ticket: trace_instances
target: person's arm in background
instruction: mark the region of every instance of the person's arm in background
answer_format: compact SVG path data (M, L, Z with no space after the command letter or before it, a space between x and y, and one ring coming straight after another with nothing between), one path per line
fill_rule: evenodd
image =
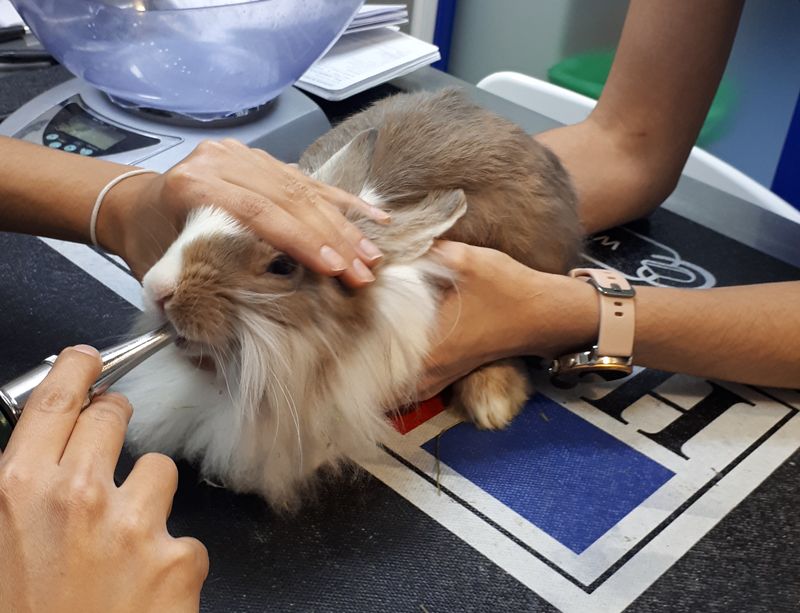
M671 193L701 128L727 62L744 1L740 0L632 0L608 82L594 112L583 123L548 131L534 137L554 150L573 178L579 193L579 211L586 232L591 233L650 214ZM441 309L438 344L428 358L425 376L419 387L420 398L427 398L484 363L503 357L526 354L554 358L572 351L589 349L598 340L599 302L596 290L582 281L531 271L499 252L442 241L437 247L441 261L456 272L459 290L447 293ZM637 288L634 364L655 369L763 385L800 387L800 282L701 290L683 290L647 287Z
M368 269L379 261L379 252L341 213L350 207L380 219L388 217L354 196L311 179L298 170L275 159L265 153L229 139L219 142L202 142L192 154L164 174L142 174L122 180L106 194L97 219L97 238L102 247L124 258L139 279L157 261L181 229L188 213L197 206L210 205L224 208L272 244L321 274L341 274L342 281L356 288L374 279ZM112 179L132 169L126 166L67 153L10 138L0 137L0 230L22 232L81 242L89 242L89 222L97 196Z
M596 107L587 120L578 124L555 129L534 137L553 150L573 177L578 193L581 220L588 234L645 216L657 208L672 192L700 131L724 71L745 0L632 0L610 74Z

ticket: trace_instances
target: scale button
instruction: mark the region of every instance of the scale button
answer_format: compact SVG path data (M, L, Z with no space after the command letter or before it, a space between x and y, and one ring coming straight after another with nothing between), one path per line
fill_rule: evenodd
M52 133L45 135L45 139L51 141L56 140L59 138L58 134Z
M83 148L79 150L80 155L88 156L93 154L93 152L91 149L87 148Z
M68 144L70 145L66 145L63 150L67 152L72 152L76 150L77 149L76 145L72 144Z
M55 141L57 142L51 142L49 145L49 147L54 148L59 148L63 145L61 144L63 143Z

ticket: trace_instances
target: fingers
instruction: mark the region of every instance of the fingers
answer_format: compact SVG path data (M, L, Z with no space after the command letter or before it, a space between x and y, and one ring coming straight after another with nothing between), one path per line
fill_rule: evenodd
M173 498L178 487L178 473L177 468L173 460L161 454L152 453L143 456L137 460L132 471L120 487L120 491L134 508L141 509L143 513L151 514L160 521L165 521L171 511Z
M226 195L222 206L251 227L264 239L320 274L339 275L343 282L353 287L361 287L373 281L374 277L368 269L380 262L381 252L341 212L354 209L381 222L389 221L388 215L342 190L317 182L297 169L280 162L265 152L249 148L236 140L226 139L218 143L202 143L195 159L216 159L210 170L224 182L218 190ZM219 205L220 199L214 197L214 203Z
M369 269L380 261L382 255L380 251L372 242L368 240L358 228L347 220L339 210L320 198L316 203L316 208L306 207L300 207L294 212L294 216L310 228L315 228L322 233L326 246L332 247L337 253L343 257L347 267L342 273L342 281L354 287L359 287L375 280Z
M171 512L173 499L178 486L178 472L175 463L166 456L152 452L138 459L133 469L118 491L124 502L125 519L120 525L120 539L132 548L150 544L150 551L156 543L159 552L158 559L151 561L158 570L159 581L164 585L171 586L167 593L173 596L182 594L183 600L169 602L170 606L159 610L182 611L197 611L200 589L208 574L209 566L208 552L202 542L190 537L174 538L169 534L166 523Z
M166 520L171 513L173 498L178 486L178 472L175 463L168 457L160 454L152 453L141 457L119 490L128 502L130 509L138 509L137 516L146 521L152 521L167 540L167 555L171 561L169 565L171 570L180 576L180 581L185 584L187 594L199 593L199 589L208 574L209 564L208 553L204 545L197 540L189 537L174 538L167 533Z
M470 318L469 312L464 312L464 299L469 297L469 280L474 270L476 258L480 258L489 250L457 242L439 239L435 241L432 251L438 262L454 272L455 285L443 294L439 309L438 324L435 339L430 352L425 360L424 371L417 387L417 392L419 400L428 400L481 364L466 358L470 353L464 345L478 326ZM465 322L467 333L463 330Z
M100 471L96 473L111 480L121 451L133 409L126 397L119 394L111 393L94 399L89 407L84 410L78 418L71 436L60 462L61 466L84 472L91 471Z
M199 610L199 599L201 587L209 572L209 558L207 548L199 541L191 537L174 538L169 535L165 553L167 557L165 572L177 589L180 585L183 589L184 599L179 603L183 608L169 608L170 611L191 611L195 612Z
M58 463L64 452L84 403L89 387L95 382L101 371L102 363L96 349L83 345L66 349L60 354L48 375L31 395L6 449L6 454L18 456L23 462L40 463Z
M372 262L377 263L381 255L380 251L370 242L358 228L346 219L343 213L350 209L360 210L371 217L376 217L367 213L371 211L377 211L386 216L379 221L387 224L391 218L378 209L367 204L360 199L342 190L325 185L314 181L302 173L299 173L300 177L299 181L312 181L319 195L315 201L316 207L331 223L334 227L346 237L368 264Z
M374 277L344 236L341 230L337 230L324 213L295 206L289 211L267 199L254 196L253 192L237 187L228 186L225 208L241 220L269 243L320 274L331 276L341 275L342 280L352 287L361 287L373 281ZM353 226L355 232L361 233Z
M305 182L314 187L326 201L334 205L342 211L353 209L358 211L364 215L382 223L388 223L391 219L390 214L365 202L360 198L339 188L322 183L303 173L298 164L285 164L286 171L297 179ZM282 164L267 152L259 149L250 149L241 143L232 139L225 139L221 143L235 147L243 147L260 158L262 162L271 165Z
M446 379L441 379L437 377L428 376L420 382L417 392L417 400L422 402L434 397L447 387L459 379L460 376L453 377Z
M318 182L294 167L282 164L263 150L250 149L237 141L225 140L221 144L240 150L243 155L247 155L254 167L241 186L266 196L297 218L323 234L327 243L348 262L352 262L352 256L362 258L367 265L374 265L379 260L380 251L365 238L362 232L346 219L342 213L350 209L354 209L381 222L388 222L390 218L386 213L367 204L359 198L340 189Z
M199 587L207 576L209 563L207 550L198 540L188 537L174 539L167 531L166 520L171 512L173 500L178 484L178 470L173 460L163 454L151 453L143 456L137 460L132 471L119 489L120 494L126 499L129 508L137 510L136 515L146 521L152 521L152 525L158 527L168 539L174 567L190 570Z
M194 570L194 580L198 588L200 587L207 577L209 570L209 558L207 548L197 539L190 537L181 537L174 539L173 547L177 549L180 559L190 568Z
M334 205L343 212L352 209L381 223L389 223L392 219L389 213L379 208L370 205L360 198L339 188L327 185L319 182L306 175L295 166L294 167L297 171L305 177L305 180L312 181L317 189L324 199Z
M434 241L431 252L441 264L454 271L461 272L469 272L474 266L474 258L480 258L483 251L489 251L484 248L474 246L463 243L440 239Z

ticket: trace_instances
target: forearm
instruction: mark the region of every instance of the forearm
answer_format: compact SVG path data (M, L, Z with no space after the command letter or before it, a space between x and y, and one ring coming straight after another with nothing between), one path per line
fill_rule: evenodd
M647 216L665 200L674 187L674 181L665 173L655 172L656 162L648 162L647 155L638 155L628 150L619 135L599 125L591 118L582 123L553 130L537 135L536 139L554 151L572 178L578 194L578 209L580 222L586 234L590 234Z
M797 312L800 301L800 281L702 290L685 290L647 287L637 288L636 309L636 333L634 347L634 362L645 367L752 384L782 387L799 387L800 381L800 319Z
M596 108L586 122L540 134L536 138L554 150L573 177L579 193L581 219L588 234L649 214L671 193L702 126L725 67L743 6L743 0L675 0L660 2L652 0L632 0L612 69Z
M337 275L350 287L361 287L375 280L368 268L380 262L380 251L366 239L361 231L343 216L349 209L386 223L390 216L344 191L319 182L259 150L249 148L234 139L224 139L220 142L204 141L190 155L162 175L142 174L130 177L113 186L104 197L95 225L99 246L124 258L137 278L141 278L176 238L191 211L202 206L215 206L226 211L265 240L320 274ZM132 169L127 166L62 152L18 140L0 137L0 229L89 243L92 212L100 192L114 179Z
M702 290L686 290L646 287L637 287L633 360L636 365L667 371L753 384L786 387L800 386L800 323L797 310L800 299L800 281ZM587 348L596 342L599 323L597 291L582 281L548 275L532 271L526 284L540 287L537 297L517 321L528 345L526 352L550 358L572 351Z
M0 136L0 157L3 161L3 171L0 186L0 228L7 231L27 233L80 242L89 242L89 227L92 209L99 193L111 180L131 169L125 166L94 159L88 159L18 140Z

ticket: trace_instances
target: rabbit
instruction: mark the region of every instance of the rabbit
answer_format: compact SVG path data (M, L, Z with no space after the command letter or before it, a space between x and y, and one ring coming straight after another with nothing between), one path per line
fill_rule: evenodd
M375 271L376 281L366 288L351 291L334 278L318 275L269 245L221 209L210 207L195 209L176 241L143 279L144 327L167 318L179 332L179 341L143 363L116 386L136 407L127 435L128 447L137 453L156 451L196 462L204 475L236 491L260 493L276 509L294 509L313 492L317 475L372 456L391 428L387 413L399 403L412 402L424 359L430 350L441 293L457 279L428 252L439 237L502 250L524 264L547 272L564 273L578 261L583 246L576 208L576 195L569 177L555 155L514 124L478 106L457 89L390 96L346 120L312 144L299 161L299 169L316 179L346 190L391 213L391 222L383 225L351 211L348 216L385 255ZM481 428L502 428L517 414L532 390L518 358L489 364L454 384L453 403Z

